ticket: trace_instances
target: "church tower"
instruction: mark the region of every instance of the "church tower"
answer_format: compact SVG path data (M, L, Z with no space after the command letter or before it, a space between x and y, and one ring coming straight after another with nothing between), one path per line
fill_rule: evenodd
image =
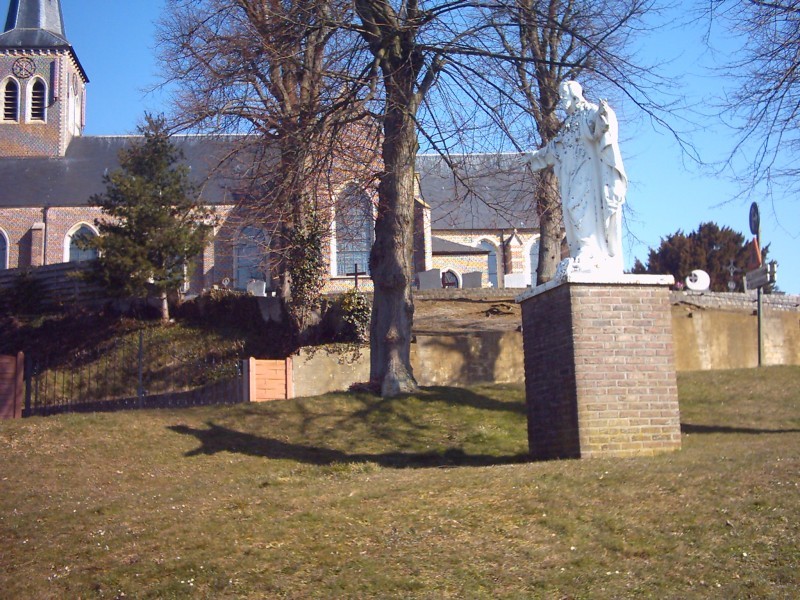
M0 157L63 157L73 137L81 135L85 122L85 89L88 79L72 47L65 36L60 0L11 0L4 31L0 37Z

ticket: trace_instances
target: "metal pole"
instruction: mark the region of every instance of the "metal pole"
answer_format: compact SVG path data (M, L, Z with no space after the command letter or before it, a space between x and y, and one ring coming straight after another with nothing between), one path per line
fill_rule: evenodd
M763 285L758 287L757 296L757 310L758 332L758 365L760 368L763 364ZM761 256L761 240L760 221L757 230L757 240L759 256ZM759 266L764 263L761 257Z
M759 285L757 295L757 311L758 333L758 365L760 368L763 364L763 309L763 287Z

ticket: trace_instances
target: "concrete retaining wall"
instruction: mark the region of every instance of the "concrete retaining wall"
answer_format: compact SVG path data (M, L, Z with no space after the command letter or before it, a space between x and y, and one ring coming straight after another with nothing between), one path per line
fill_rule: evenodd
M468 335L440 336L416 336L416 342L411 345L411 361L418 384L425 386L461 386L484 382L509 383L522 382L524 373L521 334L517 332L484 332ZM329 347L304 349L293 358L294 391L297 396L311 396L338 390L347 390L353 383L369 381L369 347L363 347L357 352Z
M741 294L730 294L739 298L713 298L724 295L689 296L679 293L671 293L671 308L676 367L677 371L746 368L758 366L757 321L752 303ZM416 336L416 343L412 344L412 364L415 376L421 385L469 385L481 382L524 383L522 334L518 332L484 332L466 335L438 336ZM318 348L304 351L294 358L293 378L296 396L312 396L336 390L346 390L353 383L367 381L369 376L369 348L362 348L359 356ZM775 297L784 301L777 306L768 303L764 312L764 362L768 365L800 365L800 312L792 303L797 297Z

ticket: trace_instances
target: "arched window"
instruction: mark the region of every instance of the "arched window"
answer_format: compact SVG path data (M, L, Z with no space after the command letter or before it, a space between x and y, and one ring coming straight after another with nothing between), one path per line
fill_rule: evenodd
M245 226L240 232L236 242L234 250L235 288L245 290L250 280L260 280L269 283L269 237L264 230L251 226Z
M44 83L41 79L36 79L31 87L30 106L30 121L46 121L46 87Z
M369 255L374 239L374 225L373 206L369 197L364 191L357 188L351 187L346 190L337 203L336 212L336 275L343 276L349 273L362 272L369 274Z
M6 81L3 87L3 120L15 122L19 120L19 85L13 78Z
M67 235L68 243L68 262L80 262L89 260L93 260L97 258L97 250L94 248L86 248L82 246L82 242L97 236L95 231L89 226L85 224L81 224Z
M488 281L494 289L498 286L497 261L497 256L496 247L489 241L484 240L479 243L477 247L481 249L486 250L489 252L487 259L487 273Z
M8 241L4 231L0 230L0 270L7 269L8 267Z

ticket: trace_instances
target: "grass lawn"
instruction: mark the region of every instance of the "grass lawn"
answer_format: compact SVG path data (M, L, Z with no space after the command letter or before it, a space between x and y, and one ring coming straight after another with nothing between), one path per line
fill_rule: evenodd
M800 590L800 367L774 367L766 369L684 374L679 377L683 450L650 458L528 462L523 389L516 387L430 388L413 397L385 400L356 393L255 405L47 417L0 423L0 598L620 598L791 598Z

